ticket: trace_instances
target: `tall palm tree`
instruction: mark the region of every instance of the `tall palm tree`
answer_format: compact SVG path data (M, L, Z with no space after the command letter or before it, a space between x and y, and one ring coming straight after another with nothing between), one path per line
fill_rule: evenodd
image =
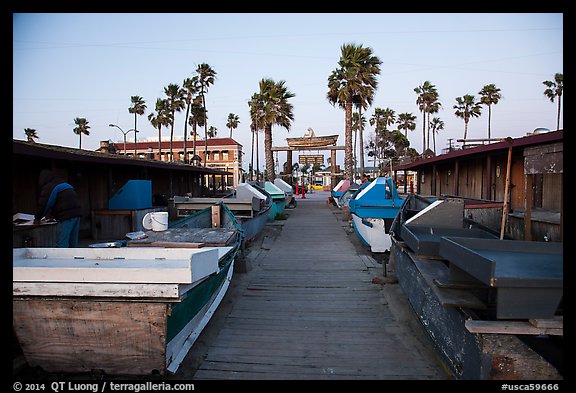
M170 145L170 161L173 161L173 139L175 119L175 112L180 112L185 106L185 102L183 98L184 91L179 85L175 84L170 84L164 88L164 92L167 97L167 101L171 116L171 122Z
M364 48L362 45L350 44L345 44L341 46L341 56L338 63L339 67L333 71L328 78L328 86L327 99L334 107L337 103L340 108L345 110L345 178L353 182L352 130L352 108L354 101L359 102L364 107L363 101L368 101L372 96L378 85L376 77L380 72L380 59L372 54L372 49L368 47Z
M248 103L250 111L250 116L251 122L250 126L252 134L252 136L251 169L252 167L251 179L253 179L254 165L254 151L256 145L256 162L257 160L256 169L258 174L259 167L258 134L259 130L264 129L264 125L263 121L264 117L263 113L264 111L264 103L259 93L254 93Z
M423 84L415 88L414 87L414 92L418 94L416 102L420 111L421 111L423 116L422 125L423 139L422 152L424 152L429 144L426 143L426 125L429 121L429 115L431 108L435 108L432 105L438 101L438 93L435 86L428 81L424 81ZM438 108L436 106L436 111ZM438 106L440 105L438 102Z
M143 98L137 95L131 97L131 107L128 108L129 113L133 113L135 122L134 129L135 140L134 151L135 158L137 154L137 132L139 132L137 129L137 115L141 115L145 114L145 111L147 107Z
M186 113L184 125L184 140L183 144L184 156L184 162L187 163L188 162L187 151L187 143L188 133L187 128L190 123L190 125L194 124L190 122L190 114L191 108L193 104L194 99L199 92L200 88L198 78L199 77L195 76L191 78L186 78L183 82L182 97L185 103L186 107ZM194 153L195 156L195 150Z
M465 145L467 137L468 126L469 120L473 117L479 117L481 114L481 104L477 102L473 95L464 95L464 96L456 98L456 105L453 106L453 109L456 109L455 114L458 117L462 118L465 122L464 139L463 145Z
M404 130L404 136L408 139L407 132L415 130L416 126L415 119L416 121L416 116L412 115L412 113L405 112L398 115L398 127L397 125L398 130Z
M148 119L153 126L153 127L158 129L158 160L162 159L161 153L162 153L161 143L162 139L161 130L162 126L167 126L171 124L170 113L168 103L166 99L157 98L155 106L155 113L151 113L148 115Z
M481 96L480 101L483 104L488 106L488 139L492 138L491 137L491 106L497 104L502 97L500 92L501 90L494 85L496 84L488 84L483 87L479 92L480 96Z
M27 138L27 141L30 142L34 143L36 141L33 139L38 139L37 131L34 129L29 128L25 128L24 131Z
M428 121L427 124L427 149L430 149L430 115L433 114L438 113L440 108L442 105L438 100L438 96L437 92L434 92L428 105L427 116Z
M433 149L435 155L436 153L435 134L439 131L444 129L444 123L440 118L436 117L435 117L430 121L430 126L432 130L433 144Z
M193 157L196 156L196 147L197 131L197 127L203 127L205 123L206 116L204 107L202 104L202 96L197 96L192 100L191 110L191 114L188 120L189 125L193 127L192 133L193 139Z
M207 112L205 95L208 91L209 87L214 84L216 73L207 63L203 63L198 65L196 71L198 75L198 79L200 84L200 95L202 98L202 105L204 109L204 117L205 139L207 139L208 128L207 127ZM207 143L205 143L205 158L207 155ZM206 160L204 160L204 166L206 166Z
M89 129L90 129L89 122L84 118L75 118L73 122L77 125L76 126L73 130L75 134L79 135L79 149L81 149L82 138L82 134L84 134L88 136L90 134Z
M548 87L543 93L554 103L555 97L558 97L557 122L557 130L559 130L560 117L561 107L561 97L563 93L563 73L556 73L553 81L544 81L543 84Z
M288 100L296 95L289 91L283 80L276 82L269 78L264 78L259 83L259 91L257 95L257 113L260 113L259 123L264 126L264 143L266 171L267 180L273 182L275 178L273 154L272 149L272 126L277 125L283 127L289 131L291 126L291 123L294 119L293 110L293 106Z
M240 122L239 119L238 115L231 113L229 113L227 120L226 127L230 129L230 138L232 138L232 131L237 128Z

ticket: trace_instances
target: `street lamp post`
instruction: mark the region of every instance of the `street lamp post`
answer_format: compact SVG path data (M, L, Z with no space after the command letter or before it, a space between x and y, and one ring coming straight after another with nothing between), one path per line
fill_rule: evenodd
M119 129L122 132L124 140L124 155L128 154L127 153L126 150L126 136L129 132L134 131L136 136L137 131L138 132L140 132L135 129L129 129L128 131L124 131L122 128L117 125L113 124L109 124L109 127L115 127ZM136 146L135 148L135 156L136 154Z

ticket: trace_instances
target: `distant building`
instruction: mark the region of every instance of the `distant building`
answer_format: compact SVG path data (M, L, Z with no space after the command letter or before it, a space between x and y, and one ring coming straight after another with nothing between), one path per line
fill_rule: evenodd
M116 149L116 153L122 155L133 156L136 148L136 155L142 158L157 160L167 162L173 161L180 162L186 162L192 165L204 166L204 162L206 162L206 168L230 172L234 175L227 176L225 182L225 187L234 188L242 181L242 145L231 138L213 138L206 140L197 139L195 143L196 151L196 160L194 160L194 141L188 140L186 144L186 156L184 152L184 141L180 138L172 140L172 161L170 158L170 140L162 138L160 150L158 144L158 138L153 137L136 143L132 142L127 142L124 149L124 142L119 142L113 143ZM206 178L207 184L212 180L208 177Z

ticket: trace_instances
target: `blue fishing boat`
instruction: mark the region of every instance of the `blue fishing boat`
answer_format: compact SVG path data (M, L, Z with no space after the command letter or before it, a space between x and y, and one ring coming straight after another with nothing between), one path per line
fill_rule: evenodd
M348 208L350 200L355 198L359 193L363 189L370 185L370 181L366 181L360 185L353 183L350 186L340 197L334 199L336 206L340 208L344 208L344 207Z
M355 197L349 200L349 207L352 219L353 226L359 238L363 244L370 248L373 253L389 251L391 246L390 231L391 225L403 204L404 199L400 197L391 177L379 177L371 181L369 185L357 193Z

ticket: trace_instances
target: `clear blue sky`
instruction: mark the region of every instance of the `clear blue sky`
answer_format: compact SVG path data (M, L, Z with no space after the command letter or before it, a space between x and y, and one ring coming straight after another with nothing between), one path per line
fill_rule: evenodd
M319 135L340 134L339 144L344 144L344 110L331 105L326 98L328 76L337 67L342 43L354 43L369 47L382 62L376 94L366 117L371 118L375 108L391 108L397 113L410 112L418 117L416 130L409 133L410 146L422 151L422 119L417 107L415 88L427 80L437 87L443 108L435 115L444 121L446 127L437 135L437 152L447 146L448 138L463 138L464 121L454 115L455 98L467 94L477 95L484 85L493 83L501 90L502 98L492 111L492 137L520 137L538 127L556 129L557 106L544 96L544 80L553 80L555 73L563 73L563 13L369 13L270 13L185 13L181 14L161 13L24 13L13 15L13 138L25 140L24 128L36 128L41 143L78 147L80 138L73 133L75 117L85 117L91 126L90 135L82 137L82 149L97 149L101 140L122 141L122 132L107 125L113 123L127 130L134 127L134 117L128 111L132 94L142 96L148 107L146 115L138 117L139 138L158 136L147 118L158 97L164 98L164 87L193 76L198 63L207 63L217 72L216 81L207 94L208 124L217 128L219 137L229 136L226 121L229 113L238 114L241 123L232 136L243 145L245 170L249 161L251 141L248 102L263 77L284 81L293 94L294 118L290 131L273 127L273 145L285 147L287 137L302 136L309 126ZM487 138L488 110L484 106L482 117L470 119L468 138ZM184 115L182 111L175 119L175 136L183 135ZM365 139L374 131L368 124ZM342 151L336 161L343 163Z

